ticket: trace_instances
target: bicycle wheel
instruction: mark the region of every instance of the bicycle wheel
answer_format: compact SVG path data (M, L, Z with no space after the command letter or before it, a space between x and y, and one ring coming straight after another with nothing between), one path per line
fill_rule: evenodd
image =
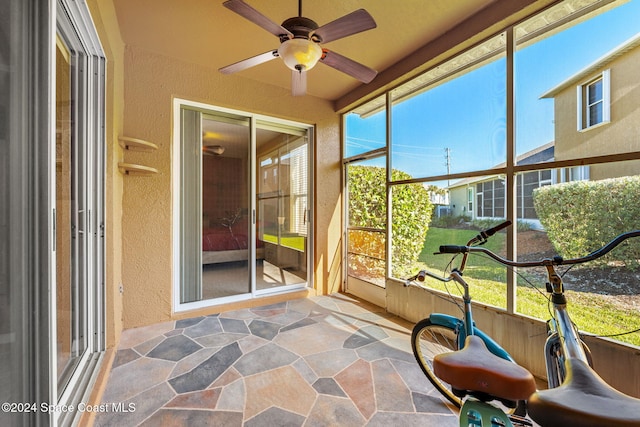
M450 385L436 376L433 371L433 359L436 355L457 350L457 331L451 327L433 324L430 319L426 318L418 322L413 329L412 334L412 349L418 363L422 370L429 380L439 392L458 408L461 408L461 398L455 395Z

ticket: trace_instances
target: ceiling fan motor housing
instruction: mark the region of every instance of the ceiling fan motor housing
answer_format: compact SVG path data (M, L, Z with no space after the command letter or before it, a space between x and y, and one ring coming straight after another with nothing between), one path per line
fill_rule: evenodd
M309 39L309 34L319 28L318 24L314 21L308 18L304 17L293 17L286 20L282 23L282 26L293 34L295 38L302 38ZM281 36L280 35L281 41L287 40L289 38L285 35ZM321 40L313 40L316 42L321 42ZM281 39L284 37L284 40Z

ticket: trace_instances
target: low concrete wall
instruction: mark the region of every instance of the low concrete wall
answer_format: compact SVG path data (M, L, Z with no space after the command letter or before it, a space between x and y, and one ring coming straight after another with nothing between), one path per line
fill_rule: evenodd
M478 327L487 333L509 352L516 361L531 371L537 378L546 379L546 372L543 351L546 335L546 322L521 315L507 313L503 310L473 302L474 319ZM592 337L586 337L585 341L591 350L595 368L601 377L615 388L627 394L640 398L640 348L621 344L608 339ZM415 287L406 287L398 281L388 280L386 288L387 294L386 308L389 312L412 322L416 322L434 312L450 314L459 317L461 313L457 306L444 294L437 291Z

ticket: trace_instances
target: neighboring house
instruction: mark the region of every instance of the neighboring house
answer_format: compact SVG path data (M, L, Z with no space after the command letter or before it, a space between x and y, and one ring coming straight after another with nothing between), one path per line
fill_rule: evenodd
M637 78L640 67L640 32L633 37L545 93L540 98L554 98L555 134L555 161L631 152L640 150L640 111L637 107ZM594 180L640 174L640 161L629 161L620 163L572 168L568 181L579 178Z
M463 179L454 183L448 187L451 201L451 216L465 216L472 219L491 218L506 218L505 205L505 176L495 175L493 176ZM533 191L541 186L551 185L554 181L550 170L526 172L517 176L517 218L529 220L535 224L537 220L537 216L533 207ZM517 161L519 165L538 163L554 160L554 143L550 142L518 157ZM497 167L504 167L503 163Z
M436 186L425 186L429 194L429 199L434 207L434 211L433 215L437 217L445 216L449 216L450 214L449 192Z

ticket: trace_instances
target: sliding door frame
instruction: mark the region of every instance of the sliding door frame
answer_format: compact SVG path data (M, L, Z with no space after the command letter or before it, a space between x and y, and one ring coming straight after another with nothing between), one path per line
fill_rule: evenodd
M257 205L256 201L257 185L256 166L257 162L256 131L259 122L267 122L306 130L309 143L308 174L309 206L313 206L312 192L314 126L309 124L285 120L211 105L179 98L173 98L173 154L172 158L173 196L173 261L174 265L173 284L173 312L182 312L221 304L253 299L258 297L291 291L306 287L313 287L312 275L308 275L305 284L289 286L284 286L273 292L257 291L256 286L256 267L255 262L257 249L255 236L257 235L256 219ZM183 110L192 110L208 116L225 115L231 115L247 119L249 124L250 142L249 176L250 184L249 209L251 220L249 244L249 260L248 264L250 281L250 292L235 296L181 303L183 293L182 284L185 277L183 273L183 265L194 265L191 259L185 263L182 245L191 244L186 242L182 233L182 215L183 210L182 183L182 150L181 139L183 135L181 124ZM308 209L308 241L313 242L312 209ZM306 261L309 271L313 258L313 244L309 244ZM195 276L191 272L188 277Z
M65 45L71 54L71 96L74 101L71 112L72 136L76 159L71 164L75 176L72 190L75 194L77 205L74 209L77 246L83 247L73 252L77 258L71 260L75 272L71 284L78 291L72 303L75 308L73 342L80 340L82 350L69 376L62 384L58 384L57 360L56 259L55 243L51 254L53 271L50 278L51 284L49 320L50 342L50 402L59 406L70 405L87 402L105 350L105 279L105 245L106 145L105 129L106 111L105 105L106 59L87 5L67 0L58 0L56 6L54 44L57 36ZM50 163L51 196L54 240L56 223L55 208L56 174L55 137L52 137ZM51 411L51 423L58 425L73 425L82 414L78 412ZM55 132L55 109L53 109L53 127ZM52 84L55 98L55 71Z

